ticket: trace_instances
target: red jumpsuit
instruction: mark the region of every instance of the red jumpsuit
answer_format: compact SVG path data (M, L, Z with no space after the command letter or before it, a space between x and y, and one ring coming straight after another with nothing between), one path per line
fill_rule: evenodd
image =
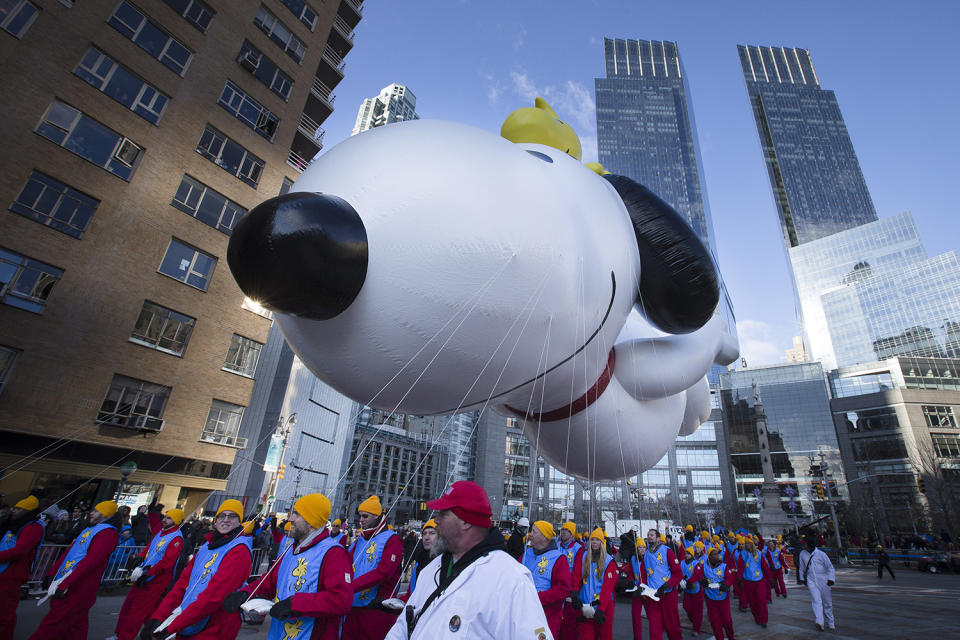
M571 596L569 592L564 600L560 634L557 640L576 640L577 636L577 621L578 613L573 607L572 602L567 602L566 598ZM582 577L582 563L584 552L582 544L575 542L576 548L572 567L568 564L570 568L570 576L571 590L576 591Z
M0 640L13 640L17 608L20 601L20 587L30 578L30 572L37 548L43 540L44 532L42 525L35 521L24 525L18 533L15 545L9 549L0 552L0 563L8 563L7 567L0 575Z
M740 590L757 624L766 625L768 621L768 615L766 595L766 585L770 577L770 572L764 555L760 554L760 563L762 575L759 580L753 581L747 579L745 575L746 565L744 557L747 552L738 559L738 577L741 581Z
M645 570L641 548L645 551L645 547L638 547L634 558L636 559L636 566L633 566L633 558L631 564L631 570L633 573L633 584L638 586L637 591L633 592L631 600L632 628L633 628L634 640L642 640L643 617L643 599L640 595L639 585L644 583Z
M727 563L723 581L728 587L728 592L724 594L724 600L713 600L705 595L707 614L716 640L724 640L724 630L729 639L735 638L730 606L732 588L735 580L735 575L730 569L730 565ZM702 565L700 571L703 576Z
M351 560L345 549L335 545L329 549L324 556L321 567L318 585L309 585L303 591L292 596L292 609L303 616L316 618L310 640L337 640L339 636L341 617L349 612L353 601L354 591L351 584L346 578L352 576ZM272 600L276 597L278 578L281 562L276 562L265 577L246 586L242 590L257 598L264 598ZM329 536L328 532L324 531L300 551L305 551ZM287 553L293 553L292 549Z
M768 564L771 574L771 578L770 582L777 596L787 597L787 593L784 578L784 572L786 568L786 563L783 550L779 549L771 552L768 548L767 553L774 554L779 561L780 568L775 569L768 556ZM767 595L768 602L772 600L768 588Z
M141 587L133 585L123 603L115 629L115 634L118 640L134 640L144 623L155 610L166 589L170 586L174 572L182 551L183 543L181 538L174 538L167 546L162 558L143 573L154 578ZM149 549L149 545L138 555L141 559L145 558ZM161 532L164 536L175 530L176 526Z
M703 614L703 610L704 590L701 586L696 593L691 593L684 589L682 606L688 617L692 625L695 634L699 634L701 630ZM704 579L702 566L699 562L693 561L697 563L690 577L686 579L688 588Z
M660 640L665 631L670 640L681 640L681 631L679 618L678 585L683 576L682 571L673 550L668 548L664 543L657 548L666 550L667 564L670 570L671 576L666 585L673 590L660 597L658 602L648 598L643 598L644 608L647 614L650 636L654 640Z
M552 634L555 638L559 639L562 624L564 600L570 596L571 584L571 576L568 563L565 556L561 556L555 561L551 577L551 585L549 589L537 592Z
M385 543L381 558L376 568L353 579L353 589L355 593L376 586L378 598L386 599L391 597L402 573L402 542L400 536L392 535ZM371 607L352 607L343 621L342 640L383 640L397 619L397 614L390 613ZM364 538L355 540L354 545L359 544Z
M119 534L115 527L101 529L90 541L87 553L64 579L59 588L68 594L62 599L51 598L50 610L29 640L87 640L88 612L96 601L102 577L108 563L109 557L117 545Z
M613 640L612 631L615 608L614 591L619 578L619 571L615 561L610 561L604 571L604 577L599 600L601 604L598 609L604 611L605 621L601 624L597 624L596 619L579 618L577 627L578 635L578 640ZM580 576L582 582L582 572Z
M205 588L198 596L165 630L161 637L178 632L210 616L205 629L191 636L176 636L180 640L230 640L236 638L241 626L241 617L239 612L228 613L222 610L222 603L227 595L239 590L250 576L252 558L250 550L245 545L237 545L227 552ZM163 622L182 601L188 588L195 557L188 564L174 586L149 618Z

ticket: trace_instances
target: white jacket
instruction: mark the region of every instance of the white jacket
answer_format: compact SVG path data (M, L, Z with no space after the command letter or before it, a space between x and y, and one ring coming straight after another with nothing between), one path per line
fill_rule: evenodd
M552 636L530 573L525 567L503 551L493 551L469 565L430 605L418 621L412 636L408 636L405 610L401 613L384 640L436 640L448 638L458 640L554 640ZM438 556L419 573L415 589L407 604L412 605L416 614L438 586L442 555Z
M805 550L800 553L799 560L798 575L799 579L806 580L810 588L818 587L824 589L828 587L827 581L835 581L835 570L828 556L821 550L817 547L812 554Z

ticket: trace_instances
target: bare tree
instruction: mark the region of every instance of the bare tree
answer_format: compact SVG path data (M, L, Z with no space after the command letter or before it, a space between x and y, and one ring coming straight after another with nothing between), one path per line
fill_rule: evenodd
M931 510L931 519L935 520L939 516L948 531L955 532L954 525L957 515L957 492L960 487L952 468L948 468L948 461L939 455L930 438L924 438L917 441L911 456L911 461L925 485L925 494Z

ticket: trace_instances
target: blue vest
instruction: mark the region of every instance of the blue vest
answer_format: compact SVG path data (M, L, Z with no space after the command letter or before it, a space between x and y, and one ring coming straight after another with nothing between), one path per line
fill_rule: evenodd
M178 527L168 534L163 535L162 531L155 535L148 547L147 555L143 563L143 567L151 567L161 560L165 554L168 544L177 538L182 539L183 535ZM155 576L150 576L147 580L148 583L153 580ZM174 573L176 570L176 563L174 566Z
M672 576L671 570L668 564L668 548L665 544L661 544L657 549L656 553L652 553L649 549L645 552L644 561L646 569L646 584L652 588L657 589L668 583ZM671 592L673 588L667 588L665 592Z
M323 559L328 550L338 545L336 540L328 536L312 547L299 553L295 553L291 550L282 559L278 570L276 599L280 601L299 593L316 593L318 588ZM272 619L267 640L288 640L299 639L306 640L311 637L316 618L312 617L292 617L284 620Z
M521 562L532 574L534 583L538 592L549 590L552 584L552 575L554 566L557 560L565 554L556 548L545 551L538 556L531 547L524 551Z
M605 554L602 563L589 572L586 580L582 585L579 594L579 598L584 604L588 604L600 598L604 580L604 573L612 558L609 554ZM611 600L615 599L615 590L611 592ZM587 560L585 551L585 555L584 562ZM578 577L582 580L582 575Z
M558 543L558 547L565 556L571 572L573 571L576 557L579 550L583 548L577 540L571 540L570 545L565 547L562 543Z
M234 548L238 546L245 546L252 555L252 539L248 536L238 535L233 540L214 550L209 550L209 543L205 543L196 553L186 592L180 605L183 612L198 598L208 585L210 579L216 572L224 557ZM209 615L196 623L180 631L179 635L189 636L197 634L205 628L209 620Z
M698 582L691 582L690 579L699 563L699 560L695 559L687 563L685 560L680 563L682 572L687 582L686 588L684 589L685 593L696 594L700 592L700 586Z
M361 537L356 540L353 547L353 566L355 579L375 569L380 561L387 541L392 537L397 535L391 530L385 529L369 540L365 540ZM363 607L372 602L377 596L378 586L373 586L355 594L353 607Z
M731 543L727 543L726 548L728 553L732 554L735 559L736 557L738 544L735 542Z
M743 578L749 581L755 582L759 581L763 578L762 565L762 555L758 552L752 555L748 552L744 550L741 555L744 562L744 573Z
M639 556L635 553L631 558L631 564L633 572L634 578L634 584L639 587L641 580L644 576L641 575Z
M779 556L779 551L772 551L768 548L764 550L767 555L768 563L773 570L779 570L781 567Z
M412 594L415 588L418 573L419 569L419 562L414 561L409 585L409 593Z
M14 547L16 543L19 533L15 534L9 530L0 542L0 551L5 551ZM35 562L40 547L43 543L45 535L45 526L42 519L39 519L32 522L39 523L43 532L41 539L34 552L34 559L31 563L31 570L32 568L32 563ZM0 563L0 573L3 573L9 565L9 563ZM31 522L24 525L25 527L33 523Z
M723 584L725 576L726 564L722 562L718 564L715 568L710 566L709 562L703 565L704 575L708 583L714 583ZM718 601L726 599L729 594L718 589L713 589L708 587L704 589L706 597L712 600Z
M97 534L106 529L112 529L116 531L116 528L105 522L84 529L75 540L69 550L54 579L61 579L77 565L85 556L89 549L90 543Z

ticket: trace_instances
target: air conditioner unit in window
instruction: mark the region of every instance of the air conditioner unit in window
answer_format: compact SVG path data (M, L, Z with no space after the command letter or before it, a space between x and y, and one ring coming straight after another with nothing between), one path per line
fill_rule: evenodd
M248 443L248 439L246 438L238 438L237 437L235 446L239 449L245 449Z
M240 66L252 73L256 72L258 68L260 60L260 55L250 50L244 52L239 56L237 61Z

